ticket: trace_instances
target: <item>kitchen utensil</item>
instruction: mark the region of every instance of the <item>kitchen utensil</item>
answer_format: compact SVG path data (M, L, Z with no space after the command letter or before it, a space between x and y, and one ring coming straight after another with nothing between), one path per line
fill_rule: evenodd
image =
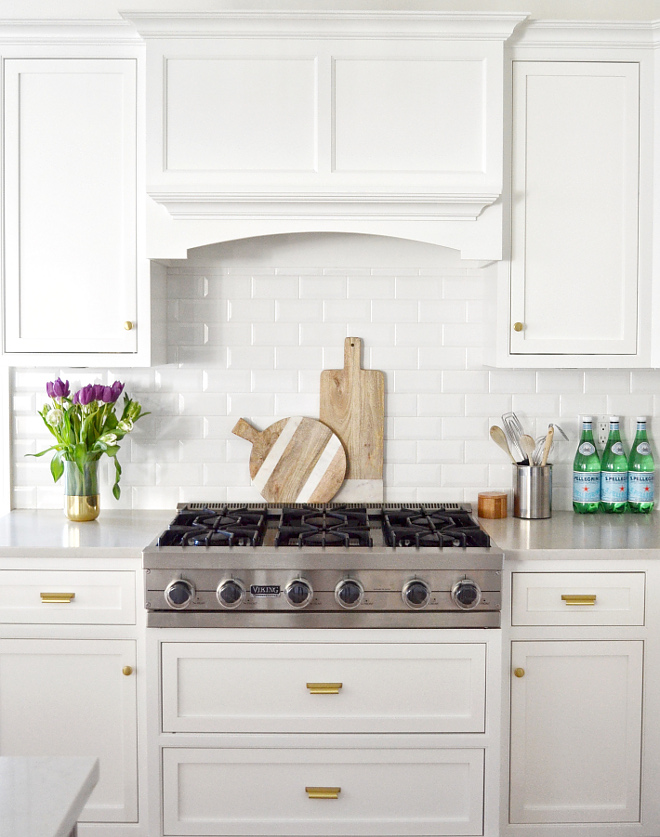
M320 418L339 438L345 447L347 455L346 481L337 500L348 501L383 501L384 383L384 375L382 371L362 369L360 364L362 340L356 337L347 337L344 343L344 368L337 370L322 370L320 381Z
M554 426L550 425L547 432L545 441L544 443L541 461L541 467L545 467L547 464L548 457L553 440L554 432Z
M535 441L529 434L522 434L520 437L520 445L525 457L530 465L534 464L533 462L533 458L535 447Z
M294 502L321 503L331 501L341 486L346 470L346 455L339 438L322 422L306 417L296 416L283 419L271 425L265 431L259 431L241 417L231 432L253 444L249 467L253 484L268 502Z
M517 415L513 412L509 412L502 415L502 419L507 440L514 455L519 453L518 460L523 460L525 456L520 443L520 437L524 434L524 430Z
M499 447L507 453L513 463L517 464L516 460L511 452L506 436L502 428L496 425L490 426L490 437Z

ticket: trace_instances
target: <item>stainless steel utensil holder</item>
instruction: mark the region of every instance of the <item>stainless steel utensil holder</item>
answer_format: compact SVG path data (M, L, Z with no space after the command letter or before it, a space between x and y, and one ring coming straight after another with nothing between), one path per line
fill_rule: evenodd
M551 517L552 507L552 465L540 466L513 464L514 478L514 516L523 519L543 519Z

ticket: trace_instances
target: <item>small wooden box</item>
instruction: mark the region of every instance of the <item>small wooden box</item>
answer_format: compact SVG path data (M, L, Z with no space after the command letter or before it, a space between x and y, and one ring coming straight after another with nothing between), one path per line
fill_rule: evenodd
M501 519L507 517L507 493L492 491L479 493L478 498L478 516L489 519Z

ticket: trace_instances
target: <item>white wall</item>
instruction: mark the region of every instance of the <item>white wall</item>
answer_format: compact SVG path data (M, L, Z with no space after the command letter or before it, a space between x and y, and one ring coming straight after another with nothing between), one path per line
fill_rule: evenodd
M45 402L45 382L60 375L76 386L92 382L126 381L126 391L151 412L124 442L119 457L124 470L120 504L110 497L108 474L102 500L105 508L173 508L178 501L260 500L248 481L249 444L230 433L238 418L245 417L262 429L281 417L298 414L318 416L319 371L342 366L344 337L362 336L365 348L363 366L386 371L385 499L393 501L434 500L475 502L480 489L511 490L511 469L503 453L489 440L488 427L513 408L533 435L544 433L550 420L561 424L572 441L557 444L554 455L554 508L570 508L570 470L580 413L621 413L629 444L636 414L660 415L660 370L495 370L486 365L494 355L495 269L460 261L453 251L414 242L364 236L310 234L249 240L193 250L188 260L170 264L168 278L168 365L145 370L67 369L13 370L12 393L14 508L61 508L62 485L53 485L46 456L38 460L26 456L51 444L36 410Z

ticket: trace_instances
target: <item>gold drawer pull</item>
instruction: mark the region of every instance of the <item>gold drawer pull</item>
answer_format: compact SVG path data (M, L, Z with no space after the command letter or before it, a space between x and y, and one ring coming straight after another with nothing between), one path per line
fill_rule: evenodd
M122 668L122 674L126 676L130 676L133 672L133 668L132 667L127 665Z
M42 603L71 603L75 597L75 593L66 593L62 592L58 593L41 592L40 596Z
M597 594L564 594L560 597L567 605L588 606L592 606L596 604Z
M338 694L343 685L342 683L307 683L306 686L310 694Z
M338 799L339 794L341 791L341 787L306 787L305 789L309 799Z
M523 668L519 667L514 669L514 674L517 678L521 678L525 676L525 671Z

